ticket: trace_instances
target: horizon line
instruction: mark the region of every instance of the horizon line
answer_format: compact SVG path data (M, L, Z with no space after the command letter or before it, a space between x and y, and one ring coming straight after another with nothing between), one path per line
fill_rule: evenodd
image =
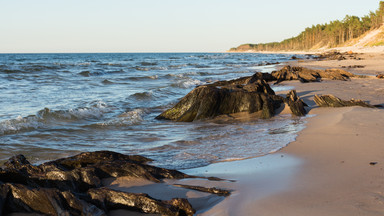
M146 51L144 52L138 51L136 52L0 52L0 54L120 54L118 53L125 54L138 54L143 53L141 54L149 53L154 54L152 53L157 53L162 54L162 53L166 54L173 53L232 53L228 51L211 51L213 52L205 51L178 51L174 52L168 51L162 51L160 52L156 51L150 52L152 51Z

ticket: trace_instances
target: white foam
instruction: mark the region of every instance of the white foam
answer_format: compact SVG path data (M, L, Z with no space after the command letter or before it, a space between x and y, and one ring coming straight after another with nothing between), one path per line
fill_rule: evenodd
M192 79L188 79L186 80L182 80L178 81L176 85L181 88L186 88L186 89L190 88L194 86L203 84L203 82L199 80Z
M123 113L116 118L102 123L97 124L99 125L104 126L121 126L138 124L143 121L143 117L141 117L145 114L145 110L143 109L134 109L134 110L126 112Z
M79 120L89 118L101 118L105 112L109 110L107 104L101 101L98 101L89 107L78 108L74 109L53 111L47 108L45 108L37 112L37 114L24 117L20 115L13 119L7 120L0 122L0 135L10 134L42 128L48 127L52 123L63 121L72 120Z

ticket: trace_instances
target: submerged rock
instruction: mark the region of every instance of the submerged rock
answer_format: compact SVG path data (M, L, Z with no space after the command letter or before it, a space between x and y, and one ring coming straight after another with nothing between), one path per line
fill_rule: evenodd
M361 100L358 100L352 99L348 101L342 100L339 98L333 95L315 95L314 98L315 103L319 106L322 107L340 107L359 106L371 108L375 108L375 106L369 104Z
M82 153L78 155L49 162L37 166L31 165L23 155L14 156L8 160L0 170L0 211L4 214L16 212L38 213L48 215L104 215L112 209L133 209L141 212L165 215L193 215L195 211L186 199L173 199L169 201L163 201L152 198L145 194L136 194L117 191L102 187L102 179L107 178L125 176L159 182L166 178L170 179L195 178L178 171L155 167L146 164L150 159L140 156L130 156L108 151Z

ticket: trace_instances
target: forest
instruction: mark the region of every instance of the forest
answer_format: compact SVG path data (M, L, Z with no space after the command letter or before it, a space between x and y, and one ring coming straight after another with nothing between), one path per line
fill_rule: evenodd
M384 1L380 1L379 5L379 9L374 12L371 11L368 16L360 17L347 15L343 20L337 20L324 24L313 25L313 26L307 28L297 36L277 42L254 44L243 44L236 48L233 48L229 51L242 51L249 50L260 51L303 50L307 50L325 47L331 48L339 46L349 41L358 37L371 30L376 29L382 26L384 22Z

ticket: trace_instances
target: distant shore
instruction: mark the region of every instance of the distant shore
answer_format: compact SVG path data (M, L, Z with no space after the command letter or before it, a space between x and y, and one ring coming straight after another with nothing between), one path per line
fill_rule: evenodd
M309 54L318 54L336 50L340 52L346 52L351 51L355 53L380 53L384 52L384 46L363 47L355 46L350 46L348 47L339 47L324 49L312 50L292 51L287 51L281 50L283 51L256 51L252 50L242 51L227 51L230 53L255 53L274 54L304 54L302 55Z

